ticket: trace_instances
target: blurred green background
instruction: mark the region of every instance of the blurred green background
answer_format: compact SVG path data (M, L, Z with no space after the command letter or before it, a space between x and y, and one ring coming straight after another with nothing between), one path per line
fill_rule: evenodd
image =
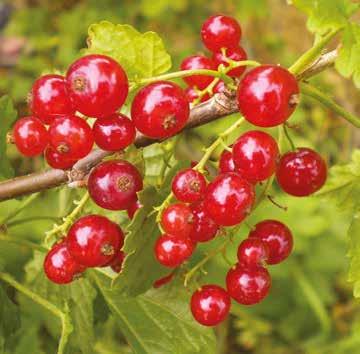
M27 114L26 97L33 81L42 73L56 70L63 72L86 45L87 29L90 24L104 19L117 23L128 23L142 32L154 30L162 37L173 61L173 71L177 70L182 59L187 55L204 52L199 35L201 24L211 13L222 13L232 15L240 21L243 29L242 43L250 58L265 63L280 63L287 67L303 52L312 45L313 37L306 31L306 17L285 1L278 0L43 0L14 0L0 3L0 93L11 95L21 115ZM352 296L351 285L347 283L346 232L349 217L330 204L316 198L296 199L288 197L275 190L274 195L278 203L289 208L286 212L267 202L257 210L250 223L269 217L285 221L293 231L295 239L295 252L286 263L272 268L273 288L270 295L261 305L248 308L234 305L232 317L217 329L218 353L291 354L360 354L360 306ZM297 145L315 147L331 165L349 161L352 149L360 146L360 132L312 100L304 99L291 120L295 128L290 131ZM8 228L12 236L40 242L46 230L50 229L55 217L66 215L72 206L70 201L77 192L64 190L48 192L37 199L32 208L21 213ZM201 147L209 145L210 140L230 124L231 117L183 134L177 143L176 154L178 159L195 159L201 156ZM313 80L351 112L360 114L360 96L352 83L341 78L334 70L330 69ZM97 323L98 342L115 341L119 346L117 351L106 351L104 345L96 345L94 351L99 354L126 353L131 351L121 338L111 317L105 323L101 317ZM32 256L28 250L0 242L0 255L8 270L22 277L23 267ZM57 340L50 331L41 331L43 325L40 318L36 322L29 310L28 319L35 327L30 348L39 348L46 353L52 353ZM24 159L11 147L9 153L18 176L45 167L42 159ZM222 284L227 265L220 256L207 267L208 274L203 280ZM21 203L17 200L0 204L0 214L4 214ZM50 219L27 224L25 218L40 215ZM227 255L235 260L235 248ZM19 341L26 341L24 334L19 336ZM246 237L246 228L240 232ZM39 353L31 350L26 353Z

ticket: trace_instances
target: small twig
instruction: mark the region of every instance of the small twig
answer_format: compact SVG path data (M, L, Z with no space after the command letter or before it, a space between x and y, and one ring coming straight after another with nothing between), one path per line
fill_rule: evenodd
M286 206L284 206L275 201L274 197L270 195L267 195L267 197L270 201L272 203L277 207L285 211L289 210L288 209L288 207Z

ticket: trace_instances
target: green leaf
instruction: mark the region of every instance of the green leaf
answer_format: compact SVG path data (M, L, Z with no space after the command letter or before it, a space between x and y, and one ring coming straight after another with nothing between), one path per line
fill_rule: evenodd
M180 284L175 283L157 290L152 290L143 295L133 298L124 297L119 290L111 289L110 284L111 280L98 272L92 274L112 313L116 316L117 322L122 332L126 338L134 353L139 354L194 354L198 353L205 354L214 354L216 350L215 336L212 330L201 326L194 321L189 310L189 295L184 287ZM146 270L145 266L142 270Z
M0 139L0 179L4 179L12 177L14 173L6 154L7 144L6 140L7 134L11 127L13 122L17 119L17 113L10 98L8 96L4 96L0 98L0 116L1 120Z
M155 76L165 72L171 68L171 60L170 56L166 51L162 39L154 32L147 32L142 34L129 25L114 24L107 21L102 22L91 25L88 32L89 36L88 41L89 47L85 50L85 54L96 53L107 55L112 57L122 65L128 76L129 80L133 80L137 78L142 78Z
M348 235L350 240L349 249L348 255L350 259L350 267L348 276L348 280L353 283L354 290L354 295L356 298L360 298L360 240L359 236L360 232L360 206L359 209L354 213L352 221L348 231Z

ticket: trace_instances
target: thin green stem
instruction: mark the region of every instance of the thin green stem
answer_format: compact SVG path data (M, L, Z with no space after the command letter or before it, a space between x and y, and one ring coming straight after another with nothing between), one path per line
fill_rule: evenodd
M290 135L286 125L284 124L282 125L285 136L287 139L291 148L292 151L296 150L295 144L294 143Z
M28 247L28 248L37 250L41 252L46 252L49 250L48 249L40 245L30 241L16 238L12 237L10 237L4 234L0 234L0 241L3 241L19 245L19 246L23 246Z
M360 129L360 117L357 116L347 111L328 96L321 91L315 87L309 84L305 83L301 83L301 91L302 93L319 101L323 105L341 116L354 126Z
M58 347L57 354L64 354L68 338L73 329L68 313L64 312L59 309L54 305L18 282L11 276L9 274L0 272L0 279L8 284L29 298L36 303L42 306L60 319L62 327L61 335Z

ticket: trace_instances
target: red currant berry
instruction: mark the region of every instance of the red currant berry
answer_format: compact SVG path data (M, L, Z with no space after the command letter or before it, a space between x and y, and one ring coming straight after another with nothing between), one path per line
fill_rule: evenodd
M272 127L284 123L290 116L296 108L299 91L299 87L295 77L288 71L280 66L270 65L263 65L249 71L245 76L238 87L237 94L237 100L239 109L246 119L251 123L257 126L266 127Z
M62 242L58 244L55 244L49 252L48 252L44 261L44 269L45 273L49 280L57 284L67 284L71 282L77 278L81 273L85 271L85 267L76 262L69 252L66 242Z
M29 107L32 113L40 119L46 124L51 124L54 118L63 115L71 115L75 113L75 108L74 108L67 91L66 86L65 77L58 75L44 75L35 81L29 95Z
M181 65L181 71L188 70L195 70L200 69L213 70L217 70L215 62L211 59L201 55L196 55L185 58L182 62ZM192 87L196 87L201 90L206 88L213 81L214 77L207 75L193 75L182 78L188 85Z
M191 168L189 168L178 172L175 176L172 182L172 191L177 199L182 202L189 203L195 202L200 199L203 195L205 191L206 187L206 180L204 176L199 172Z
M137 201L132 202L126 210L129 218L132 219L135 215L136 211L142 207L142 206L139 200L135 200Z
M45 158L49 166L56 169L66 170L71 168L78 160L74 160L70 158L65 154L59 153L51 147L48 147L45 151Z
M166 234L164 234L158 238L154 248L156 257L160 264L167 267L176 267L180 265L191 256L195 248L195 244L188 238L182 238Z
M250 211L254 202L255 196L254 187L246 180L234 173L221 174L212 182L208 186L205 196L205 207L209 213L211 218L219 225L228 226L232 226L240 223L247 215Z
M232 152L225 150L221 153L219 161L219 172L221 173L236 172L235 170L235 166Z
M237 255L239 264L246 266L251 266L249 267L261 265L268 260L269 256L269 250L267 244L260 239L256 238L248 238L241 242L238 248Z
M254 238L260 239L264 244L266 244L269 251L269 256L267 260L267 264L277 264L281 262L287 258L290 254L293 248L293 239L292 234L290 230L287 226L280 222L275 220L266 220L261 222L256 225L254 230L250 232L249 237Z
M189 87L184 90L186 91L184 91L188 101L190 104L194 102L194 101L198 99L199 95L195 88ZM201 98L200 102L204 102L210 99L210 97L208 93L207 93Z
M121 272L123 264L124 258L125 260L125 256L124 252L120 251L119 251L112 261L111 261L109 265L114 272L119 273Z
M233 48L238 47L242 32L239 24L234 18L227 16L219 15L215 15L208 18L204 23L202 27L201 34L203 43L210 51L214 52L219 51L223 48Z
M260 302L267 296L271 287L271 277L267 269L260 267L245 267L241 265L238 265L228 271L226 279L227 289L230 296L239 303L245 305L252 305Z
M205 205L203 201L198 201L200 202L195 203L190 206L192 211L193 217L193 225L192 229L190 233L190 238L195 242L206 242L212 239L216 236L219 227L212 219L206 210Z
M182 89L177 85L173 83L164 81L160 81L147 85L138 92L133 101L131 111L131 117L137 129L145 135L152 138L160 139L169 137L179 132L185 125L189 117L189 103Z
M205 326L213 326L217 325L226 319L227 315L228 316L231 304L231 300L229 294L222 288L216 285L205 285L200 288L192 295L191 302L191 310L194 317L196 321Z
M281 188L287 193L294 196L307 196L319 190L325 183L327 176L327 170L326 163L318 153L311 149L307 148L300 148L295 151L288 152L281 157L276 170L276 174L277 180Z
M190 207L185 204L179 203L171 205L164 210L161 217L161 225L164 230L167 234L174 235L185 238L189 236L191 231L193 227L193 215Z
M270 177L275 172L276 164L279 154L279 150L276 142L273 137L266 133L261 131L249 131L239 137L233 146L232 153L237 172L243 177L251 182L260 182Z
M30 157L38 155L42 153L45 149L49 141L49 136L47 131L45 127L41 121L37 118L31 116L19 119L15 124L13 130L13 136L15 144L20 153L26 156Z
M111 210L126 210L129 206L136 201L137 197L136 193L143 188L142 178L136 167L126 161L119 160L104 162L96 166L90 174L88 180L88 190L93 201L98 205L103 208Z
M158 279L153 283L153 287L155 288L159 288L165 285L170 282L173 278L175 274L173 272L168 275L164 277Z
M229 62L226 60L229 59L238 62L247 60L247 55L245 51L242 47L238 47L234 48L226 49L226 56L223 55L221 51L213 54L213 59L218 67L219 65L223 64L225 67L229 67ZM247 66L240 66L238 67L233 69L226 73L228 75L235 78L241 76L245 70Z
M101 267L109 264L118 253L123 245L124 239L124 235L119 226L105 217L98 215L88 215L77 220L70 229L67 236L67 244L70 253L78 263L88 267Z
M135 127L132 121L122 114L113 113L111 116L97 119L94 124L93 129L94 139L96 144L102 149L108 151L118 151L124 149L128 146L134 142L136 131Z
M216 93L222 93L226 91L226 86L225 84L221 79L215 86L213 90L214 95Z
M67 88L74 105L78 111L87 116L99 118L108 116L116 112L124 103L127 97L129 88L126 74L120 64L108 56L94 54L82 57L73 63L69 68L66 76Z
M59 153L66 155L70 159L75 160L87 156L92 149L94 141L91 128L85 120L76 116L64 116L55 119L51 124L49 128L50 142L51 147Z

